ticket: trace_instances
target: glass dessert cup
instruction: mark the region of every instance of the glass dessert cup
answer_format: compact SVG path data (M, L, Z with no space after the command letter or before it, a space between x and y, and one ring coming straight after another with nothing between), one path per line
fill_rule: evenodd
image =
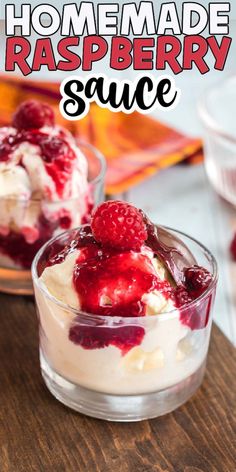
M172 411L187 401L195 392L200 385L204 375L212 322L212 312L217 280L217 267L215 259L204 246L183 233L168 229L174 237L182 240L190 250L197 261L211 273L213 279L206 291L197 299L180 309L175 309L167 313L137 317L102 316L79 311L55 299L46 289L39 278L47 263L49 256L57 249L63 247L73 240L73 231L66 232L43 246L33 262L32 271L39 320L40 342L40 359L42 375L49 390L59 401L77 411L93 417L114 421L138 421L163 415ZM71 328L87 339L87 348L73 343L69 334ZM191 329L191 317L197 312L206 322L206 327L201 329ZM126 347L122 349L117 347L117 338ZM105 347L100 347L101 341Z
M106 166L104 157L93 146L78 140L78 147L86 157L88 164L88 173L89 195L84 198L79 197L65 200L51 201L33 199L28 200L6 197L0 197L0 229L6 215L8 222L4 226L9 225L9 232L0 231L0 292L24 295L33 295L33 289L31 273L31 265L34 258L39 249L51 238L63 232L71 226L71 216L73 216L74 223L72 227L78 226L77 218L81 219L86 222L93 207L103 201L104 197L104 179ZM18 220L20 228L25 228L21 233L18 228L11 227L11 216L8 215L14 215L14 221ZM29 233L27 229L32 226L32 222L37 221L37 227L38 233L32 237L32 227Z
M233 75L215 85L206 91L199 104L199 114L202 121L204 132L204 140L205 164L206 172L210 182L218 194L230 203L236 206L236 137L235 111L236 89L236 75Z

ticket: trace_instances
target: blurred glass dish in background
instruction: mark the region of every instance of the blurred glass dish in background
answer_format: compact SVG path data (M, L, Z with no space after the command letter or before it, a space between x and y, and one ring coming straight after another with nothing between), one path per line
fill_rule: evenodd
M64 231L69 226L73 228L79 225L81 221L86 222L90 219L90 214L94 205L99 204L104 198L104 180L106 164L105 159L99 151L89 144L81 141L77 141L78 148L86 159L88 168L87 170L88 194L89 198L87 207L85 204L85 200L82 196L54 201L27 199L22 199L15 197L0 197L0 219L1 217L0 230L3 223L3 218L6 214L9 228L14 224L13 229L8 230L5 235L0 232L0 292L29 295L33 294L33 289L30 269L33 258L41 246L52 237ZM25 227L28 223L29 215L35 215L35 228L39 230L35 241L27 240L21 232L21 227ZM19 221L19 228L15 221Z
M219 194L231 204L236 205L236 120L235 116L236 92L236 74L228 78L207 90L199 105L199 113L204 126L204 138L205 166L208 177L216 191Z

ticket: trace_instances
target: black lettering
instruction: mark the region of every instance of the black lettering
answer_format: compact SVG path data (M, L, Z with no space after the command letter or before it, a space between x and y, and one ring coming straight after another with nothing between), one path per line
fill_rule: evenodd
M168 94L171 89L171 81L167 78L160 80L157 87L157 98L161 106L166 108L171 106L174 102L176 98L177 94L177 92L176 90L173 98L171 101L167 102L164 100L164 95Z
M77 80L71 80L66 83L64 87L64 91L67 96L71 98L69 99L64 101L63 105L64 113L71 117L75 117L80 115L84 112L86 107L85 102L82 97L80 97L77 93L82 92L84 88L83 84L81 81ZM75 106L77 103L77 106L74 112L70 112L68 108L70 104L71 105ZM72 89L73 85L76 85L76 92L75 94Z

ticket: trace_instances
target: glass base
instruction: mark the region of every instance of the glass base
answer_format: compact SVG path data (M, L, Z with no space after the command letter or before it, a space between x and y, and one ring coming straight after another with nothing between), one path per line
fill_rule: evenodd
M53 370L49 365L42 354L40 352L40 359L42 374L44 380L49 390L55 398L65 405L79 412L92 417L109 421L128 422L134 422L157 417L171 412L183 404L193 395L200 385L204 376L205 366L205 361L195 373L173 386L157 392L135 395L115 395L102 393L90 390L75 384L67 380Z
M0 267L0 292L12 294L23 295L33 295L34 292L33 289L32 279L30 270L26 270L10 269Z

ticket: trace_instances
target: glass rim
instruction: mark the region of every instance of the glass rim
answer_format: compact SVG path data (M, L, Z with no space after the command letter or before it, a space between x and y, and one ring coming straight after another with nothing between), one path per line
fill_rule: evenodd
M204 124L208 129L208 130L222 138L223 140L227 141L236 145L236 139L234 135L224 130L221 126L213 116L212 112L210 111L208 101L209 95L215 91L219 90L227 83L233 79L236 80L236 74L230 74L225 78L221 79L215 83L212 87L208 87L206 88L198 101L198 105L197 106L199 115L201 119Z
M80 139L76 139L76 144L77 142L79 147L79 145L83 146L92 151L94 155L100 164L100 169L97 175L92 179L88 181L88 185L96 185L104 180L106 171L106 160L103 154L96 148L90 143ZM53 200L50 200L38 198L27 198L8 195L9 196L0 196L0 201L16 201L20 202L25 203L31 202L36 203L54 204L71 202L76 201L81 198L79 195L77 197Z
M81 225L80 227L68 231L68 230L53 238L47 242L40 248L33 261L31 271L32 269L32 276L33 282L44 296L56 305L62 309L72 313L76 316L80 316L80 320L92 321L97 323L100 322L104 326L110 326L115 324L120 325L134 325L146 322L145 320L153 320L157 319L162 321L178 317L180 309L176 307L171 310L154 315L133 317L111 316L97 315L94 313L89 313L61 302L49 292L40 280L37 271L37 266L40 258L49 245L55 241L70 233L71 233L86 225ZM218 278L218 268L216 260L212 253L201 243L194 238L181 231L166 226L158 225L161 228L174 232L187 238L194 242L198 246L200 247L210 262L212 269L212 279L210 284L203 294L194 300L181 307L181 312L185 312L191 308L200 304L212 291L216 285Z

